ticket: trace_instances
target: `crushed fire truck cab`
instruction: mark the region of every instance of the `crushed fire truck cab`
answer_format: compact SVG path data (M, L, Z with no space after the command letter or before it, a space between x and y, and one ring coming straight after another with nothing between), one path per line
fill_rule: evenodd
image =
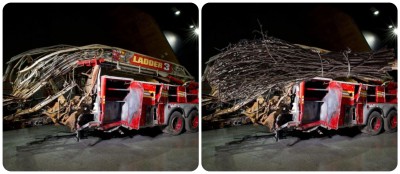
M277 122L276 126L277 130L290 129L300 130L308 132L315 130L319 127L336 130L340 128L358 126L366 133L373 135L377 135L383 131L392 132L397 131L397 84L393 82L389 82L379 85L371 85L367 84L337 81L325 78L315 78L313 79L300 82L293 86L292 91L292 108L287 114L283 114L277 118Z
M110 132L119 128L124 127L130 130L133 129L137 130L141 128L158 126L163 127L165 131L173 135L178 135L185 130L189 132L198 132L198 86L196 82L185 83L181 85L177 85L140 81L130 78L102 75L100 69L100 65L94 65L92 74L97 74L97 78L96 83L92 89L94 100L93 105L83 109L85 112L78 117L77 122L77 130L78 134L84 129L90 127Z
M180 134L184 129L185 124L187 131L193 132L198 130L198 103L197 90L189 90L184 86L138 81L128 78L117 77L104 75L97 77L100 78L96 86L98 91L94 104L93 112L88 114L93 116L93 120L88 122L83 125L79 122L82 118L78 118L78 125L80 129L94 125L103 130L108 130L122 126L130 129L134 129L138 130L139 128L170 125L171 134L176 135ZM88 115L80 115L84 117Z

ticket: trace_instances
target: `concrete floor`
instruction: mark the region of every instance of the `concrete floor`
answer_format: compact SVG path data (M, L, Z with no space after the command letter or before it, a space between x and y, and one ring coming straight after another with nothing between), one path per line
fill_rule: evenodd
M277 142L265 133L265 128L261 126L248 125L229 128L207 131L202 132L202 165L205 170L212 171L353 171L357 170L374 171L389 171L394 170L397 166L397 133L384 133L377 136L369 136L350 129L331 133L331 137L327 136L320 136L312 137L304 134L289 136Z
M51 125L3 132L3 164L5 168L10 171L35 171L39 170L52 171L84 171L86 170L95 171L99 170L104 171L194 171L198 166L198 133L185 133L178 136L173 136L156 131L152 129L136 132L132 137L126 136L110 138L105 140L91 136L78 142L72 136L68 136L68 130L62 126L53 126ZM47 140L41 142L45 136L49 136Z

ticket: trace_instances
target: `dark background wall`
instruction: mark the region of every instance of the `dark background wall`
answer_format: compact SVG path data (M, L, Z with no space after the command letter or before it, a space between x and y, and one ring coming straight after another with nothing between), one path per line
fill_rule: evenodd
M182 42L177 50L172 50L163 33L165 31L171 31L183 40L187 37L189 24L198 24L198 9L195 4L171 3L126 4L118 3L114 4L104 3L55 3L51 4L43 3L24 4L20 3L10 3L5 6L3 10L3 68L6 68L5 62L13 56L25 51L36 48L60 44L64 44L80 46L91 44L101 44L118 47L180 63L187 68L190 73L197 78L198 74L198 40L197 38L189 42ZM182 15L178 16L174 15L175 10L180 10Z

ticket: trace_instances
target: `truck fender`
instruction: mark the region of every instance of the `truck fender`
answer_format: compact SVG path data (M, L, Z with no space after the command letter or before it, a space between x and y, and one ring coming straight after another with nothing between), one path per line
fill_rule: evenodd
M185 118L187 118L190 113L195 110L199 111L198 110L198 108L197 107L193 107L193 109L192 107L186 115L185 113Z
M374 108L369 109L368 113L366 117L366 121L365 124L369 123L368 122L369 116L370 116L372 112L377 111L379 114L380 112L381 117L384 118L383 115L383 110L382 109L378 107L374 107Z

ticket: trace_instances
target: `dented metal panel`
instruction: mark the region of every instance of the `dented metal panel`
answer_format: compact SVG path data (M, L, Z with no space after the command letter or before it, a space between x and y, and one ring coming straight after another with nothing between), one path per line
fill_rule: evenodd
M126 108L127 106L128 111L127 112L128 115L124 116L128 119L123 119L128 122L127 123L130 128L135 129L139 129L140 125L140 121L142 112L143 98L143 87L141 83L137 82L132 82L129 87L130 91L128 95L125 99L127 103Z
M329 129L338 129L338 122L340 114L340 108L342 101L342 93L340 85L336 82L332 81L329 85L329 90L326 96L324 97L323 102L324 100L324 105L323 105L321 114L322 118L321 120L324 120L326 123L326 127Z

